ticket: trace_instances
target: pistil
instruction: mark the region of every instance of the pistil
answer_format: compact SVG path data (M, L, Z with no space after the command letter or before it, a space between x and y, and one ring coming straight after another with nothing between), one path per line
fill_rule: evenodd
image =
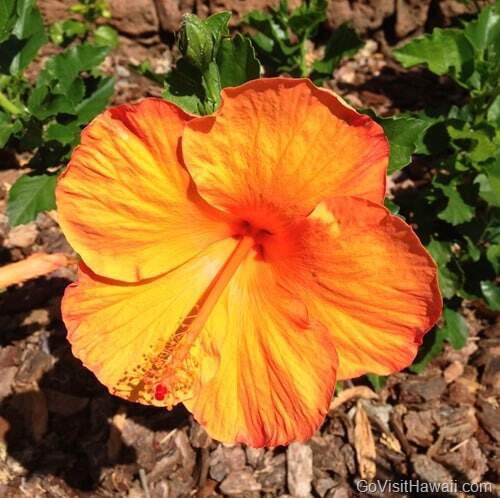
M201 297L176 330L153 361L152 368L145 374L146 382L154 391L154 398L158 401L166 401L169 405L171 396L186 395L190 387L187 383L186 365L198 365L195 361L189 358L191 348L223 292L241 264L255 245L255 241L252 236L246 235L240 238L237 245L223 266L219 271Z

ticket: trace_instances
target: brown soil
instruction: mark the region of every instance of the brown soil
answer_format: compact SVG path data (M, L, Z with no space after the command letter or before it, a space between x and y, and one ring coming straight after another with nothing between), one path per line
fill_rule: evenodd
M357 490L361 478L374 472L377 479L404 482L449 480L491 483L488 493L443 494L439 496L500 496L500 434L500 328L493 315L470 303L463 311L472 332L466 346L460 352L448 348L420 375L401 373L390 377L385 387L375 395L361 379L346 383L339 398L346 401L331 411L320 430L309 442L271 450L256 450L237 445L230 447L214 442L181 406L169 411L129 403L113 396L72 356L60 315L60 302L65 286L75 278L74 269L69 268L0 293L0 497L101 497L158 498L230 496L253 497L289 496L331 498L370 495ZM399 110L418 109L437 101L461 102L464 95L452 83L421 70L404 71L391 60L387 46L434 26L452 25L455 16L473 7L454 1L369 0L361 1L331 0L329 27L348 19L364 34L368 43L360 53L337 70L329 84L357 106L370 106L385 116ZM118 78L115 103L132 101L144 96L160 94L161 88L130 70L129 65L149 58L156 70L165 71L174 59L172 30L177 26L182 12L193 11L204 15L225 7L238 14L271 2L232 0L157 0L111 0L115 25L121 33L120 47L106 60L106 69ZM39 216L36 222L11 230L4 215L7 191L22 171L23 158L3 153L0 169L0 264L18 260L36 251L72 253L52 214ZM64 17L71 1L43 0L39 2L48 23ZM398 494L385 491L370 496L419 496L413 492Z

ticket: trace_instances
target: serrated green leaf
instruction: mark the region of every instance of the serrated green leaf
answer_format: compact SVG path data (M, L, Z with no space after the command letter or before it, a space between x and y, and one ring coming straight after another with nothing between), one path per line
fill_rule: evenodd
M474 48L480 52L485 51L487 48L492 47L496 48L498 56L500 52L498 49L500 46L500 5L497 4L483 9L476 20L466 24L464 31L465 35L474 47Z
M452 345L453 349L460 349L465 346L469 333L469 329L466 321L461 314L451 309L446 307L443 313L444 324L439 328L442 330L443 338Z
M325 48L325 52L322 60L313 62L313 70L320 75L331 76L334 70L344 58L353 56L363 45L363 42L354 29L345 23L336 29L332 34Z
M480 285L482 293L488 305L492 310L496 311L500 311L500 287L493 282L489 281L481 281Z
M421 64L425 64L434 73L439 75L448 74L460 82L465 83L472 74L474 67L474 51L472 45L465 36L462 30L456 29L445 29L435 28L432 33L415 39L394 51L395 58L406 68Z
M57 180L57 175L51 174L43 174L39 175L23 175L13 185L9 192L7 208L7 213L10 225L15 226L33 221L40 212L51 210L56 208L54 192Z
M440 212L437 217L453 225L459 225L467 222L473 219L475 212L475 208L465 203L457 189L457 185L455 181L447 185L435 181L434 186L442 191L447 200L447 205L445 209Z
M416 144L429 125L425 120L407 116L395 116L387 118L379 118L379 122L382 126L387 137L390 143L390 156L388 172L392 173L407 165L411 162L412 157Z
M228 24L230 20L231 16L231 12L226 11L222 11L214 14L209 17L204 21L206 25L213 37L216 41L220 39L224 36L228 34Z
M40 120L45 120L50 117L60 114L75 114L77 106L84 97L85 91L85 86L82 78L77 78L71 84L69 89L63 94L53 92L48 85L39 81L38 85L31 93L28 99L27 107L31 114Z
M107 25L103 25L98 27L94 32L94 41L96 45L101 46L107 47L114 48L118 45L119 38L118 37L118 32L112 27Z
M479 184L479 196L491 205L491 206L500 207L500 152L495 161L484 168L484 173L480 174L475 178L474 183Z
M39 77L39 84L45 84L51 86L55 80L56 86L51 89L63 95L69 91L74 82L79 76L81 72L90 70L100 65L103 61L109 51L109 47L98 46L86 43L73 46L49 59Z
M479 163L495 156L497 148L484 129L473 129L469 127L465 127L462 129L458 129L453 126L448 126L447 130L450 136L454 141L459 140L468 140L472 145L467 149L468 156L473 163ZM458 145L458 149L466 150L463 145Z
M288 15L284 4L280 4L280 9L271 9L271 12L255 11L251 12L244 16L241 23L251 26L253 33L250 38L255 47L258 59L269 69L271 73L276 75L286 73L293 75L303 75L304 66L303 53L301 49L303 46L303 39L299 36L292 42L289 36Z
M260 65L255 56L255 52L250 40L238 34L232 39L225 39L222 41L217 54L217 63L219 70L221 88L241 85L247 81L260 78Z
M292 31L300 37L315 31L320 23L326 20L326 16L327 0L307 0L309 1L304 1L288 16L288 24Z

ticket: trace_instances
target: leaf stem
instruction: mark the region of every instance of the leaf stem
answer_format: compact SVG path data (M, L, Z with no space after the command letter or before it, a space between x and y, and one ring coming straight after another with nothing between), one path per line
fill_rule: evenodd
M16 105L5 96L5 94L0 91L0 107L1 107L5 110L11 114L15 115L19 115L24 111Z

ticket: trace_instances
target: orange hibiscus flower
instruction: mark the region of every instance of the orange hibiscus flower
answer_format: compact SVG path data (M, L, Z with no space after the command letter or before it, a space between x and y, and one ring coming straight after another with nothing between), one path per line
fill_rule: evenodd
M424 334L440 316L441 299L436 280L436 266L409 226L382 207L389 147L380 125L355 111L332 92L315 87L309 80L263 79L223 91L221 108L212 116L193 117L164 100L151 99L106 110L83 131L82 139L56 189L60 223L71 244L82 255L79 280L68 287L61 307L74 353L115 395L143 403L169 407L182 401L213 438L226 442L244 442L254 446L273 446L309 438L320 425L329 406L336 379L351 378L369 372L385 375L410 365Z

